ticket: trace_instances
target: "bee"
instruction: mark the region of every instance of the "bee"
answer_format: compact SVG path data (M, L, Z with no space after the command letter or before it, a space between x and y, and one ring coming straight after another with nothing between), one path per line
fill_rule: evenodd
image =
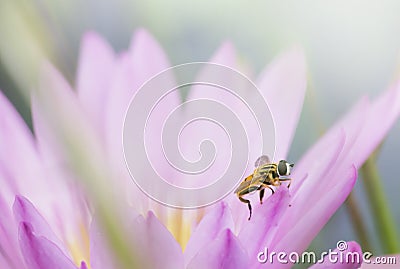
M281 185L283 181L289 181L288 188L290 187L291 181L292 179L287 177L291 174L291 170L294 165L289 163L285 160L280 160L279 163L271 163L269 157L265 155L262 155L256 160L255 165L256 168L252 174L245 178L234 192L238 197L241 202L247 203L250 213L248 220L250 220L252 215L252 209L251 205L250 200L244 199L243 196L250 193L254 192L259 191L260 204L262 204L265 191L266 188L270 189L273 195L275 191L272 186L276 187Z

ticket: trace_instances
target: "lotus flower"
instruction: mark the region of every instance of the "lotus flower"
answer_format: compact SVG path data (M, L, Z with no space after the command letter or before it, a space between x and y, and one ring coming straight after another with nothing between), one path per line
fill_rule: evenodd
M58 268L213 268L289 268L291 263L260 264L257 255L267 247L269 251L303 252L350 193L357 179L357 170L385 136L399 115L400 109L400 89L397 83L372 102L364 97L297 161L292 174L293 182L289 189L283 185L276 190L275 194L265 198L264 204L253 203L254 212L251 220L247 221L248 209L233 194L210 207L189 212L165 207L151 200L138 189L129 176L124 162L121 143L123 120L131 98L144 82L154 75L170 66L166 56L155 40L144 30L138 30L134 36L130 50L117 55L104 40L93 32L84 35L78 67L75 92L61 74L48 64L44 67L37 90L32 93L32 109L34 132L30 131L16 111L4 96L0 94L0 178L2 187L0 191L0 268L31 268L35 269ZM260 75L256 83L267 101L276 124L276 149L274 160L286 159L302 107L306 86L306 71L304 57L300 49L295 48L276 58ZM210 61L236 68L233 45L226 43L216 52ZM123 233L131 264L119 260L119 251L108 234ZM332 264L326 261L314 267L351 268L359 267L359 263ZM173 94L169 105L174 106L181 102L179 94ZM357 243L348 242L348 250L362 252ZM105 217L101 213L102 206L115 209ZM115 230L106 229L104 223L111 219ZM188 97L196 98L195 89Z

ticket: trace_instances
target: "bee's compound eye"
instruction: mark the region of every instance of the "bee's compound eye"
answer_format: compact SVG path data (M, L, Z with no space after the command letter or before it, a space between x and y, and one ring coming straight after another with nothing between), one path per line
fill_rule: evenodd
M287 162L285 160L281 160L278 165L278 173L280 176L284 176L287 175L288 170L287 168L287 164L286 166Z

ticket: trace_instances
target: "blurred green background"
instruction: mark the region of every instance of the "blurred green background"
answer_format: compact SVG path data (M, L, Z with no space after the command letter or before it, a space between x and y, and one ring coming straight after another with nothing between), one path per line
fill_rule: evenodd
M173 64L196 61L207 61L223 41L229 40L235 45L241 61L256 74L275 56L293 45L301 45L306 52L310 81L303 111L292 149L288 159L295 162L313 142L363 95L376 96L398 77L400 45L400 1L393 0L369 1L355 0L321 1L227 1L154 1L106 1L0 0L0 88L9 97L26 120L30 124L29 101L29 92L34 87L40 59L47 58L58 67L73 85L75 76L80 40L83 33L89 30L95 30L106 38L117 51L128 48L133 31L139 27L147 28L159 41ZM400 184L397 168L400 149L400 124L397 123L380 150L377 161L389 207L396 221L396 227L400 227L400 212L398 208ZM311 248L319 251L335 247L338 240L358 240L349 216L347 207L343 206L314 241ZM361 209L361 214L372 244L372 252L377 255L384 252L378 239L373 215L369 209L362 182L358 181L355 190L355 197Z

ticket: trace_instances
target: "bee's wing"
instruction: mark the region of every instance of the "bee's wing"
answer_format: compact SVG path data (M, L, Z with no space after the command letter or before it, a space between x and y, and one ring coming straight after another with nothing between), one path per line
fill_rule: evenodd
M257 190L261 184L258 183L258 182L250 180L254 177L250 177L250 175L245 181L241 182L240 184L234 192L235 193L237 193L245 191L245 193L249 193ZM247 180L249 177L250 179L248 180Z
M262 165L270 163L270 158L266 155L261 155L255 162L255 167L258 167Z

